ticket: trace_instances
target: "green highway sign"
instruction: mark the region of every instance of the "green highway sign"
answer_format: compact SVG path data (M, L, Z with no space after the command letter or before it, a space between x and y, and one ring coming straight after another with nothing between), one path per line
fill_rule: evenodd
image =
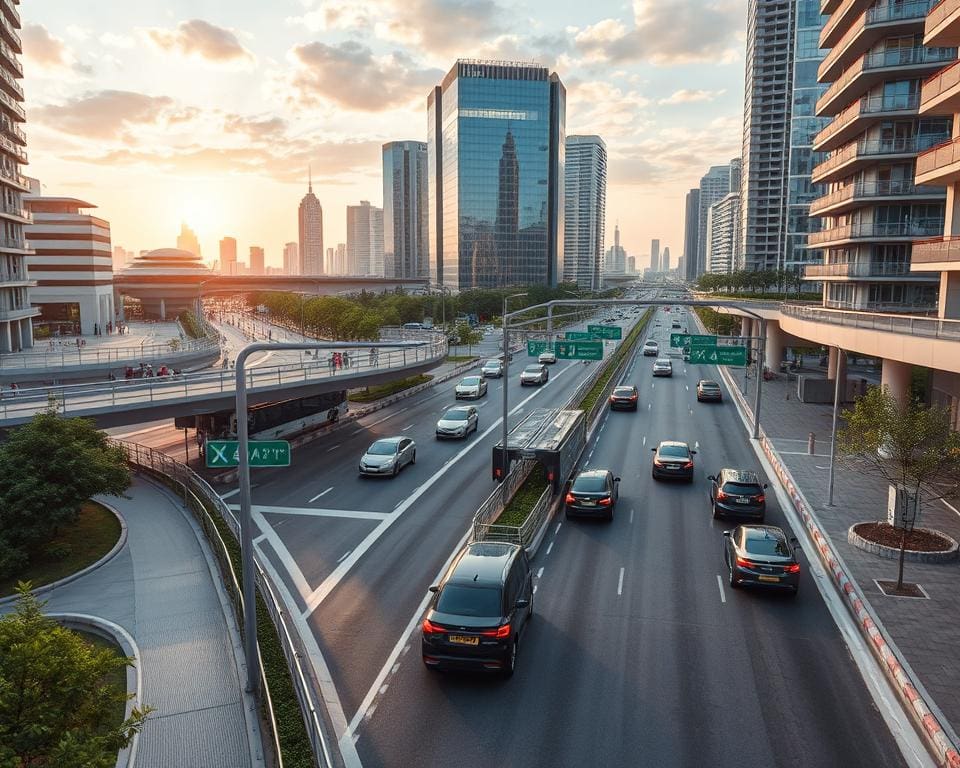
M566 340L570 340L589 341L597 339L597 334L590 332L585 332L567 331L565 335Z
M557 359L603 360L603 341L557 341L555 345Z
M676 348L689 347L713 347L717 345L717 336L713 335L699 335L693 334L671 333L670 340L670 346Z
M543 352L547 351L548 344L547 341L531 340L527 340L527 355L534 358Z
M284 440L264 441L258 440L250 440L247 447L248 451L249 463L251 467L270 467L289 466L291 462L291 454L290 443ZM239 440L207 440L205 444L206 448L206 467L211 468L235 467L239 466Z
M733 366L746 366L747 350L744 346L705 347L692 346L689 353L689 363L711 364Z
M618 340L622 339L622 329L620 326L612 325L588 325L588 331L602 339L609 339Z

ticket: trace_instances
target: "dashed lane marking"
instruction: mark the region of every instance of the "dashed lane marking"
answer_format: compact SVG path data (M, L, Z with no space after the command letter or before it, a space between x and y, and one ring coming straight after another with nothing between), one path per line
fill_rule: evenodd
M337 563L338 563L345 559L350 554L352 550L349 550L343 554L339 559L338 557Z
M540 567L537 573L537 577L539 580L542 576L544 571L544 567Z
M555 542L551 541L546 551L545 555L547 555L547 556L551 553L554 543Z
M335 450L340 447L341 444L337 444L327 449L327 452L331 452Z
M622 595L623 584L624 576L624 567L621 567L619 571L619 579L618 583L617 592L618 596Z
M328 493L333 490L333 487L328 487L328 488L310 499L308 503L312 503L318 499L322 497Z
M725 594L721 577L718 573L716 577L720 593L720 597L723 604L726 602Z

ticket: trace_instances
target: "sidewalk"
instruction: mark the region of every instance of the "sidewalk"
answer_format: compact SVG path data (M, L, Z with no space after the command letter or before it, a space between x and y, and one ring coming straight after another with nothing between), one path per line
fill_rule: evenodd
M245 711L245 698L233 651L240 641L231 616L229 626L207 560L191 522L168 494L140 477L135 479L126 499L103 499L121 513L128 527L128 541L117 555L101 567L45 596L45 611L89 614L110 620L124 627L135 639L141 655L142 701L154 708L140 736L136 768L168 768L172 766L206 768L254 768L264 763L252 757Z
M804 404L796 398L796 381L780 379L763 382L760 424L829 536L832 543L891 638L942 713L944 724L960 725L960 664L955 663L960 641L960 562L929 564L906 562L904 568L905 580L921 584L929 600L884 596L873 579L896 579L898 561L878 557L846 542L849 526L862 521L886 520L887 496L886 482L860 471L855 462L837 459L833 508L826 505L833 405ZM939 530L960 540L960 514L940 500L923 502L921 525ZM751 378L745 390L742 371L728 371L752 408L755 382ZM808 432L816 433L816 454L807 455ZM818 376L815 371L800 372Z

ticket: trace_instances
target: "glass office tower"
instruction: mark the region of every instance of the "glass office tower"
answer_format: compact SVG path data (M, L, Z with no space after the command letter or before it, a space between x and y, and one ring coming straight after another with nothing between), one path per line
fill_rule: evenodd
M532 284L556 285L562 270L565 90L557 75L536 64L467 60L459 60L428 97L428 164L431 261L436 264L436 281L458 290Z

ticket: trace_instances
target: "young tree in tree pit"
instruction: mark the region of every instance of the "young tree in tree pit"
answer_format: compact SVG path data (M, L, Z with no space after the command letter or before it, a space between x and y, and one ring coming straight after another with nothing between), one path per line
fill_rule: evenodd
M0 768L18 768L22 766L56 766L60 768L111 768L116 762L118 751L129 744L135 733L141 729L152 708L134 709L130 717L121 723L116 716L118 705L131 697L104 683L107 676L130 665L134 662L111 649L94 647L79 635L42 615L42 606L23 583L15 612L0 618Z
M837 448L841 455L859 457L871 473L891 484L904 486L918 498L922 486L925 498L935 499L953 496L960 488L960 433L952 431L949 410L938 406L925 406L916 401L903 403L893 396L886 387L876 387L857 399L853 410L845 410L842 415L846 426L838 432ZM902 535L898 583L898 589L902 588L903 561L906 533L905 528Z
M92 420L61 418L52 407L35 416L28 424L11 431L7 441L0 446L0 574L14 573L28 561L30 556L55 537L62 526L75 521L84 502L98 494L122 495L132 482L123 449L108 444L106 435L96 429Z

